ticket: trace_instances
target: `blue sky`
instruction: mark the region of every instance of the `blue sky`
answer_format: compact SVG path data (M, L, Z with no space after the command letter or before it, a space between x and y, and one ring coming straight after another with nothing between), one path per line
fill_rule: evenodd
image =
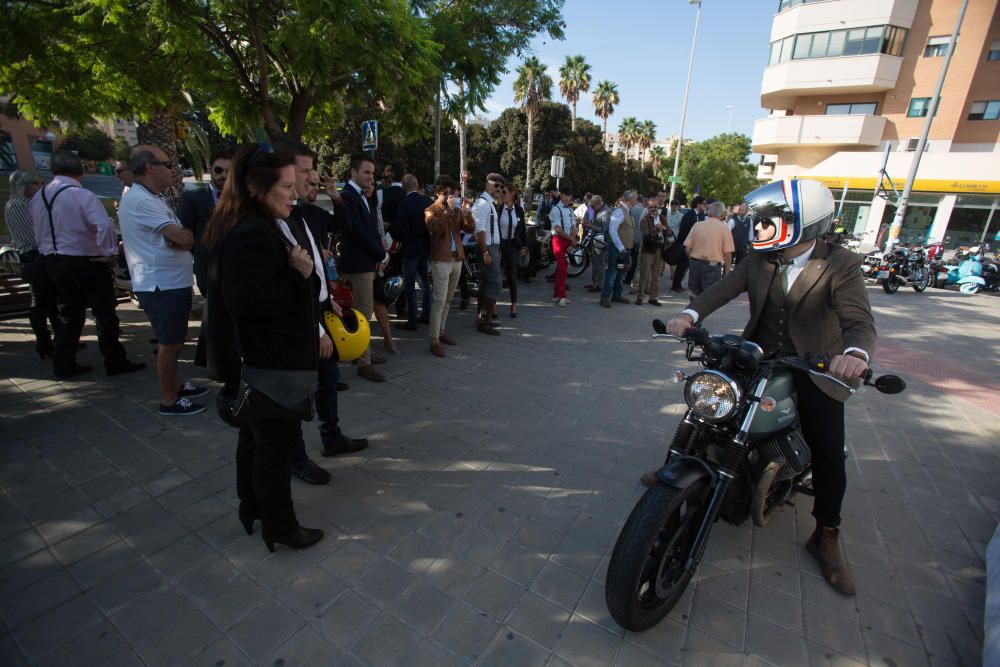
M696 8L685 0L566 0L563 11L567 27L563 41L536 38L532 51L548 68L554 83L553 95L558 96L558 69L566 55L582 54L591 65L592 89L598 80L608 79L617 83L621 102L609 120L609 131L615 130L622 117L631 116L656 122L658 138L678 133L682 101ZM754 121L766 115L759 102L761 77L766 64L771 21L779 0L703 0L685 132L685 136L700 140L726 131L728 111L724 107L733 105L731 130L751 135ZM494 119L503 109L514 105L512 87L519 60L507 63L510 70L487 103L486 115ZM590 100L592 91L578 103L578 116L599 123Z

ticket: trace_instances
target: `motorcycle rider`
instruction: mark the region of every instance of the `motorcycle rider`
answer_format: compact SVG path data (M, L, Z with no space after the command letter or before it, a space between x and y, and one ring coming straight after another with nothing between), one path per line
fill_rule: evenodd
M766 357L823 354L829 359L827 373L856 386L867 370L877 335L861 272L859 256L824 239L833 219L834 199L830 191L818 181L788 179L767 184L745 196L755 223L748 257L722 280L694 299L686 309L667 323L667 332L678 336L744 292L749 296L750 318L742 337L760 344ZM840 511L846 487L844 404L849 392L829 381L795 373L795 385L803 434L812 452L815 530L805 546L810 554L819 561L824 577L833 588L845 595L855 594L854 580L839 547ZM646 473L643 482L652 482Z

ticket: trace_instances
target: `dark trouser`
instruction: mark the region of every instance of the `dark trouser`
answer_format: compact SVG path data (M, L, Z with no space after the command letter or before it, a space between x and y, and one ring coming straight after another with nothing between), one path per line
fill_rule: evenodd
M468 301L471 295L468 285L468 272L465 263L463 262L461 267L461 271L459 281L459 286L460 296L463 301Z
M721 280L723 273L723 267L721 263L714 263L692 258L689 258L690 272L688 283L689 290L693 296L697 296L701 294L713 285Z
M813 515L819 524L826 527L837 527L841 523L840 511L846 488L844 404L823 393L808 376L802 373L794 373L795 388L798 395L798 409L804 437L812 453L812 485L815 492Z
M689 261L686 255L680 258L673 271L672 284L672 289L679 290L682 288L682 283L689 266Z
M321 440L324 444L334 444L341 438L341 432L339 426L337 384L340 380L340 373L338 363L332 355L329 359L319 358L318 363L318 378L317 387L314 397ZM309 460L305 447L304 439L300 428L295 442L290 453L290 462L299 468Z
M631 284L639 267L639 256L641 243L637 242L630 251L632 261L629 269L624 278L624 282Z
M404 287L408 313L408 323L416 324L418 316L416 293L416 282L420 283L422 294L422 300L421 319L425 321L429 320L431 304L431 292L428 282L428 257L403 258L403 267Z
M400 253L391 253L390 258L389 267L391 270L392 275L404 276L404 260ZM397 298L394 305L397 315L401 317L407 312L407 295L405 291Z
M601 300L606 300L613 296L621 297L623 286L622 284L624 272L616 267L617 259L620 252L614 244L610 243L608 246L607 266L601 296Z
M289 451L301 433L301 423L297 420L257 420L251 419L249 425L240 427L236 458L237 490L242 512L261 517L265 537L277 538L288 534L298 527L291 495Z
M511 240L503 240L501 244L502 267L506 273L511 304L517 304L518 253L519 249L516 243Z
M57 375L70 372L76 364L76 353L85 319L86 308L90 306L95 320L100 350L103 355L106 369L111 370L125 362L125 349L119 341L120 326L116 311L116 301L114 277L108 264L85 257L50 255L45 258L45 267L57 289L58 315L59 325L56 329L54 357L54 369Z
M52 350L53 344L52 334L49 330L49 324L56 330L58 321L57 298L57 289L54 282L45 269L45 257L35 255L30 261L23 259L22 278L29 286L31 301L29 312L29 322L36 339L36 351L41 352L48 352Z

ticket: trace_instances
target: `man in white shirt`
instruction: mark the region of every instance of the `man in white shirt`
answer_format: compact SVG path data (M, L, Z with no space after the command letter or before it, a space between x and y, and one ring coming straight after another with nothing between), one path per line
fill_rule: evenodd
M60 327L56 327L53 365L56 378L65 379L90 371L91 367L77 363L76 354L85 318L85 309L90 306L95 319L99 344L107 374L116 375L144 369L146 364L129 361L119 338L120 325L116 312L116 291L111 268L117 257L117 240L112 222L94 193L81 187L84 172L82 160L69 151L58 151L52 155L50 165L55 178L35 195L29 204L39 253L44 257L44 267L56 285Z
M479 292L479 309L476 325L479 332L494 336L500 335L490 318L501 290L501 260L500 245L501 241L499 221L495 201L501 188L505 183L504 177L495 173L489 173L483 192L477 197L473 205L472 212L475 223L475 237L481 259L481 266Z
M634 243L634 223L630 210L636 203L638 195L633 191L627 191L622 195L620 203L611 214L610 228L608 234L608 263L601 295L600 306L610 309L612 301L620 303L629 303L628 299L624 298L622 293L625 270L617 267L619 255L624 255L626 268L631 260L631 250Z
M191 250L194 240L191 230L185 228L160 195L172 184L176 167L158 147L139 144L130 153L130 165L136 181L122 199L119 208L119 217L125 252L134 292L147 316L158 340L157 366L160 388L159 414L178 416L196 414L205 410L205 406L190 402L189 397L206 395L208 389L187 383L180 385L177 372L179 355L186 339L192 299L193 269Z
M556 268L554 277L553 300L561 307L565 307L568 303L566 296L566 284L568 268L568 262L566 254L570 248L574 248L577 244L575 233L576 222L574 213L571 207L573 198L571 189L567 186L561 186L560 191L560 200L551 210L549 216L552 232L552 247L556 262Z

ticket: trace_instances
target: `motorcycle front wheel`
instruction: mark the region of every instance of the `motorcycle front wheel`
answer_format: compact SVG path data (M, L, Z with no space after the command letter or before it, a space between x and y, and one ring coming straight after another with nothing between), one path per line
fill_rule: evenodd
M606 581L606 603L613 619L626 630L643 631L656 625L667 615L682 595L694 573L684 568L707 506L708 482L700 480L684 489L678 489L658 483L649 488L636 505L622 529L611 556Z
M970 295L975 294L980 290L980 285L976 283L971 282L967 282L960 285L959 289L961 293Z
M913 289L917 292L923 292L929 286L929 280L928 269L921 267L913 269L918 274L912 284Z
M899 286L893 277L882 279L881 283L883 288L886 293L892 294L897 291Z
M585 271L589 264L589 257L587 252L579 246L568 251L566 255L568 265L567 276L573 278L579 276Z

